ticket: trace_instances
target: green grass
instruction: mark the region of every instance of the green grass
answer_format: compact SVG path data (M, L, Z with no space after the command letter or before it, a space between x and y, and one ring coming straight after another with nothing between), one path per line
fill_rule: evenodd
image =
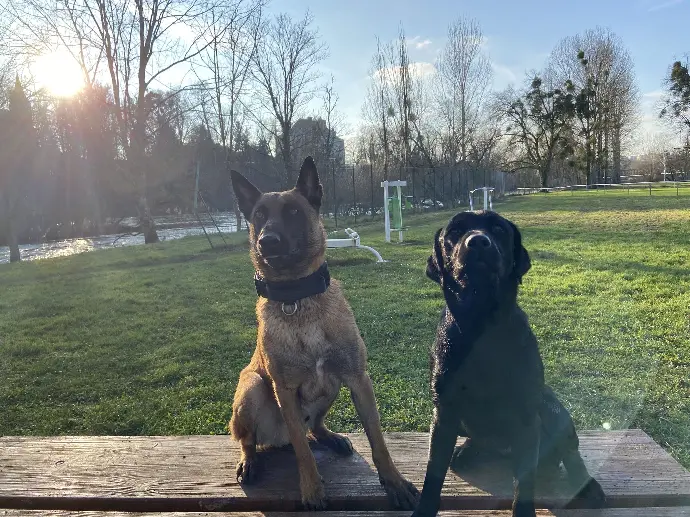
M249 359L256 335L252 270L242 236L235 235L230 250L210 250L204 238L192 238L152 246L115 249L0 268L0 435L224 433L239 372ZM548 378L582 429L642 427L684 464L690 467L690 222L689 197L584 192L512 197L497 205L498 210L521 226L534 266L525 279L519 299L539 339ZM433 232L450 217L451 211L406 217L410 230L403 245L383 243L382 223L357 223L363 242L374 246L391 262L377 265L366 251L332 250L328 257L333 276L342 282L369 350L371 372L385 430L427 430L431 414L427 356L442 303L439 289L423 275ZM329 415L329 425L340 432L361 429L348 395L343 392Z

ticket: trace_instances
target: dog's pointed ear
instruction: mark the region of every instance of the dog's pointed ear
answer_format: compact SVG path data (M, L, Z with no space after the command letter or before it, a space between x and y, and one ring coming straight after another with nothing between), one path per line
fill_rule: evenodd
M254 207L263 193L241 174L235 170L231 170L231 179L234 192L237 199L240 210L246 219L249 221Z
M514 258L513 273L520 284L523 276L531 269L531 261L528 253L522 242L522 237L520 232L516 225L510 222L513 231L514 249Z
M295 188L302 194L318 212L320 209L323 193L323 188L320 182L315 163L312 157L308 156L303 162Z
M443 271L443 257L440 238L441 240L442 227L435 233L434 242L434 246L432 254L428 257L426 272L427 277L440 284Z

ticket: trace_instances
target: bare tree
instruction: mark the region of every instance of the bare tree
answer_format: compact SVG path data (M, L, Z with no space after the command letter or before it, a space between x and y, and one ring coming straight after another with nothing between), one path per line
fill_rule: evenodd
M636 86L633 61L620 38L608 29L596 28L562 40L552 53L548 67L555 83L561 84L568 80L572 81L577 91L586 93L581 100L587 104L586 110L589 116L580 129L581 146L585 147L586 169L589 182L620 178L622 150L632 134L639 111L638 91Z
M258 48L254 55L254 64L253 75L261 91L259 102L262 109L272 115L277 123L275 128L268 128L276 143L285 169L283 180L284 186L294 182L291 134L292 125L313 98L318 87L316 81L319 77L316 67L327 55L326 45L321 42L317 31L311 28L313 17L308 11L302 19L296 21L286 14L281 14L269 23L265 24Z
M82 0L96 34L95 43L102 51L105 58L116 107L120 136L120 140L137 193L140 223L147 243L156 242L158 238L148 201L149 182L147 177L146 150L151 135L147 135L146 126L147 117L156 109L156 105L179 93L181 88L165 84L166 75L174 69L187 65L209 47L215 39L205 39L207 13L213 9L222 9L224 4L197 0L123 0ZM166 95L147 98L154 84L165 87Z
M335 90L333 76L331 76L330 81L322 86L321 92L322 108L325 124L325 130L322 138L324 146L324 152L326 163L330 164L337 158L340 162L345 156L334 157L335 150L335 143L337 135L345 130L344 119L338 108L339 96Z
M329 171L332 177L333 199L333 211L335 218L336 228L337 226L337 212L338 208L337 204L336 185L334 161L336 126L341 126L343 121L342 117L337 110L339 99L338 95L334 88L334 79L331 75L330 82L325 84L322 88L321 94L322 104L322 112L324 116L324 133L320 139L323 143L324 167L327 179Z
M210 42L205 51L201 53L195 67L195 72L202 86L202 93L210 102L204 102L206 116L212 116L212 120L206 119L209 129L226 150L226 162L229 166L234 148L234 132L242 97L247 94L250 67L256 51L265 0L236 0L232 5L224 6L222 10L212 8L207 15L207 36Z
M194 70L201 83L200 102L205 125L221 144L224 151L224 165L226 172L230 171L237 149L236 133L241 133L243 128L243 120L240 115L243 103L242 98L246 95L251 64L257 48L265 0L235 0L232 4L225 6L222 10L213 8L207 14L208 37L211 43L200 55ZM234 203L236 221L239 229L241 218L241 212L238 205Z
M440 56L438 65L439 75L439 114L443 117L453 144L458 147L454 148L453 164L457 161L463 162L467 160L471 134L476 131L480 119L481 111L492 76L491 66L482 49L484 37L481 28L477 22L471 19L459 18L448 27L448 41Z
M366 148L370 148L369 159L374 160L379 154L382 162L384 180L388 180L391 147L390 120L395 114L391 99L390 84L389 76L391 71L386 52L380 41L377 38L377 51L373 58L370 73L371 81L368 87L366 98L362 109L364 118L368 121L373 135L377 135L378 147L374 144L374 139L369 139ZM376 147L381 149L380 153L375 152Z
M206 37L206 14L212 10L221 12L229 6L222 0L58 0L53 3L35 0L9 2L9 12L17 29L12 33L14 45L27 55L36 55L58 46L67 50L81 67L87 89L94 86L102 69L107 75L115 104L120 152L126 163L137 196L140 222L147 243L159 240L149 205L147 190L149 186L146 162L146 150L152 136L147 133L147 119L156 109L156 103L163 102L181 91L182 87L166 84L166 79L174 69L184 68L222 35L224 28L220 26L210 41ZM153 87L165 89L166 95L147 97Z

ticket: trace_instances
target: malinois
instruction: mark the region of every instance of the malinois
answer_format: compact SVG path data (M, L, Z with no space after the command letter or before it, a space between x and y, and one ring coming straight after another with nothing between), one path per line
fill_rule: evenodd
M319 214L323 191L314 161L309 157L303 162L295 188L283 192L263 193L239 173L232 171L232 184L240 208L249 224L250 255L256 270L255 283L259 297L256 307L258 326L257 346L249 364L241 373L235 395L229 429L234 439L240 442L242 450L236 473L240 483L252 483L257 477L257 447L292 445L297 458L302 503L306 509L323 509L326 505L325 490L309 445L307 430L313 439L342 455L350 455L354 451L349 439L331 431L324 425L324 419L343 384L348 387L372 449L373 460L381 482L393 506L406 509L415 507L418 490L400 474L390 456L383 437L372 384L366 370L367 353L352 312L337 281L331 280L325 260L326 236Z

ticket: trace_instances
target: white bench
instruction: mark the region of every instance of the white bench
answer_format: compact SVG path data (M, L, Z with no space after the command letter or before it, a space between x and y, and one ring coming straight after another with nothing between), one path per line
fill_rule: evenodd
M344 229L349 238L335 239L327 239L327 248L331 249L340 248L346 248L350 247L355 248L368 250L374 254L378 262L386 262L381 256L378 251L371 247L363 245L361 245L358 233L349 228Z

